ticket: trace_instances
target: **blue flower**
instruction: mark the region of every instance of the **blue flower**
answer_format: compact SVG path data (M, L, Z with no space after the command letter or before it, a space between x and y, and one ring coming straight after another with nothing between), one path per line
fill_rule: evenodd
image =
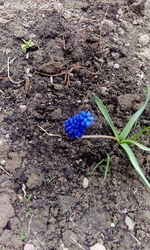
M94 116L93 118L90 112L86 112L82 111L82 112L65 121L64 123L64 127L65 131L67 134L69 138L74 139L82 137L82 135L86 133L86 131L92 124L94 120Z

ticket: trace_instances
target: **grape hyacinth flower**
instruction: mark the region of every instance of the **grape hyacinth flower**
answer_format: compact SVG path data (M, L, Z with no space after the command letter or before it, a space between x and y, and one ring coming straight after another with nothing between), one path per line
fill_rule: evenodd
M64 123L64 127L65 131L67 134L69 138L73 139L80 138L85 134L87 129L91 126L94 120L94 116L93 118L90 112L88 112L82 111L82 112L65 121Z

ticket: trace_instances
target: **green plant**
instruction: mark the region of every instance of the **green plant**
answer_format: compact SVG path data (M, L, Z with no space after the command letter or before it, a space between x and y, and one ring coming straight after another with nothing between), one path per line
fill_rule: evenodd
M19 234L20 239L23 241L26 237L26 236L25 232L22 232L22 230Z
M143 150L150 151L150 148L147 147L140 143L138 142L140 141L147 136L150 132L150 126L143 129L139 131L139 132L128 138L127 138L132 129L134 125L137 121L139 117L145 109L147 105L150 98L150 88L149 86L147 96L144 103L143 104L139 109L130 119L126 125L121 132L122 133L119 133L112 120L106 108L101 99L100 99L96 96L94 96L94 99L99 109L105 118L113 132L114 136L97 135L93 136L87 135L81 137L84 138L105 138L112 139L116 141L120 147L122 147L125 152L127 155L132 165L141 178L143 182L150 191L150 184L146 178L140 167L135 155L130 147L130 145L134 145L138 147ZM104 159L98 163L94 169L98 167L104 160L107 162L105 172L105 178L107 175L108 169L109 167L110 159L107 155L107 159Z
M26 40L22 39L23 43L22 45L21 43L21 50L26 53L28 49L34 46L34 43L30 40Z

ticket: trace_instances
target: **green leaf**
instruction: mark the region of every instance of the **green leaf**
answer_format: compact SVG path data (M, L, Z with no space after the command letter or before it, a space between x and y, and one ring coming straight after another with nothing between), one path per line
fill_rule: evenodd
M146 107L150 98L150 86L148 89L147 97L144 103L143 104L135 114L131 117L129 121L126 125L123 130L120 134L119 136L120 140L125 140L128 135L130 132L134 124L142 113Z
M88 175L90 175L94 173L101 164L105 161L107 160L104 158L103 159L99 161L93 169L89 172L88 171Z
M130 147L125 143L123 143L119 145L123 148L127 155L131 163L141 178L143 182L147 187L150 192L150 184L146 178L140 167L134 154Z
M111 157L110 158L109 154L107 154L106 163L106 165L104 175L104 179L107 177L108 171L109 170Z
M150 151L150 148L147 147L140 143L136 141L132 140L128 139L130 140L125 140L121 141L121 143L119 144L125 143L129 144L133 144L140 148L141 149L146 151Z
M112 120L105 106L102 101L102 100L95 96L94 95L94 99L99 109L107 121L112 130L114 134L117 139L119 138L119 135L117 129L114 125Z
M147 134L146 132L142 138L149 134L150 132L150 126L147 127L141 130L137 133L135 134L131 137L128 139L132 140L138 137L145 132L148 131ZM141 138L138 139L141 140Z
M29 41L23 39L22 38L23 44L21 44L21 50L26 53L27 49L35 45L34 44L31 40L27 40Z

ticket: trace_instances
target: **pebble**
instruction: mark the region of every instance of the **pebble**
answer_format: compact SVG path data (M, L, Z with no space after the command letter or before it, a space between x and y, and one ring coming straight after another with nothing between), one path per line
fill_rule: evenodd
M99 37L95 35L91 35L91 36L87 38L87 42L91 43L98 42L99 41Z
M91 247L90 246L90 250L106 250L106 249L102 244L98 243L97 243Z
M28 34L27 30L22 27L20 27L20 28L15 30L13 36L14 34L15 38L23 38L28 40Z
M59 90L60 91L64 90L64 85L59 84L55 84L53 85L55 90Z
M150 48L147 48L147 47L143 49L143 51L136 53L137 57L143 60L143 59L147 59L150 60Z
M123 35L125 34L125 31L121 28L118 29L118 34Z
M118 52L114 53L116 52L112 52L111 55L114 59L118 59L120 55Z
M115 63L113 67L115 69L119 69L120 67L121 66L117 63Z
M35 245L30 244L26 244L24 247L24 250L36 250L34 246Z
M3 122L4 118L4 115L0 115L0 123Z
M26 111L27 110L27 106L25 105L20 105L19 107L22 112Z
M0 162L0 165L4 166L6 162L3 158Z
M89 185L89 180L85 177L83 180L83 181L82 185L85 190Z
M109 68L112 68L114 66L114 62L113 61L109 61L107 64L108 69Z
M102 87L100 88L101 92L101 93L103 96L107 96L108 94L108 88L106 87Z
M150 39L148 35L149 34L142 34L139 38L139 43L143 46L147 45L149 43Z
M134 229L135 224L129 216L126 216L125 218L125 222L128 227L129 230L131 231L135 230Z
M102 24L103 28L102 29L104 33L109 33L115 29L115 25L114 24L111 20L107 19L106 18L103 22L102 20Z

